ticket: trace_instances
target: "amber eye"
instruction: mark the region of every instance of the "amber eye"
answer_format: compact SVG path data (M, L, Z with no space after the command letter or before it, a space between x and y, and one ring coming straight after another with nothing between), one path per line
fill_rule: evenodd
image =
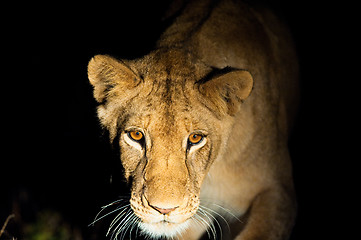
M189 144L194 145L200 143L203 139L203 135L194 133L190 135L188 139L189 140Z
M138 142L142 140L143 138L143 133L139 131L130 131L129 133L128 131L128 136L133 140Z

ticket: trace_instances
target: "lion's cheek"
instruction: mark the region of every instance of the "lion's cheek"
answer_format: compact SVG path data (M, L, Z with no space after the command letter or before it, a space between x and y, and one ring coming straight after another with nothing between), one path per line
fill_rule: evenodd
M142 157L133 149L132 149L128 151L121 151L121 161L124 171L124 175L125 179L129 182L130 177L134 175L137 175L137 171L140 165L141 165L140 162L142 161Z

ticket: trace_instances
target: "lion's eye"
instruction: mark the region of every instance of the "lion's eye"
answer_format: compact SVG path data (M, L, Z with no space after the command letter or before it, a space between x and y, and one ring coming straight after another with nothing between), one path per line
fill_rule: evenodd
M128 132L128 136L133 140L137 142L140 142L143 138L144 136L142 132L135 130L136 131L132 131Z
M190 135L188 139L190 145L195 145L200 143L201 141L202 143L203 137L204 139L203 135L194 133Z

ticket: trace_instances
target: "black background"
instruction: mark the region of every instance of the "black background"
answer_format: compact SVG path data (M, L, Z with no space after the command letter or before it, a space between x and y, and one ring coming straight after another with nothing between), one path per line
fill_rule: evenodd
M86 68L91 57L96 54L108 54L123 58L136 58L145 54L151 49L165 26L161 22L161 16L167 5L167 1L134 1L126 3L97 3L82 5L77 4L53 3L47 5L18 3L2 8L3 39L1 73L1 111L4 142L2 146L0 204L0 225L13 210L14 202L25 202L23 221L31 221L34 212L47 207L61 212L68 221L83 228L87 237L95 231L87 227L101 206L113 201L126 186L121 181L121 168L116 155L111 149L96 117L96 104L92 96L92 89L88 82ZM276 0L268 2L288 23L295 40L300 59L301 77L301 104L296 126L290 141L299 206L298 217L291 239L347 239L361 235L358 229L360 224L358 161L360 157L356 153L360 142L356 119L359 111L357 90L359 83L356 41L358 16L352 10L358 6L345 3L310 1L289 1ZM108 182L113 175L113 183Z

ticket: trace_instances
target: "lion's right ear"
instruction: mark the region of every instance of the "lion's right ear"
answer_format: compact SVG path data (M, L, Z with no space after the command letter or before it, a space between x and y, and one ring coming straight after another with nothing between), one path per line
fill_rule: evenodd
M94 88L94 97L98 103L102 103L109 96L113 93L128 92L123 90L132 88L136 86L140 83L140 79L125 63L107 55L95 55L90 61L88 65L88 77L90 82Z

